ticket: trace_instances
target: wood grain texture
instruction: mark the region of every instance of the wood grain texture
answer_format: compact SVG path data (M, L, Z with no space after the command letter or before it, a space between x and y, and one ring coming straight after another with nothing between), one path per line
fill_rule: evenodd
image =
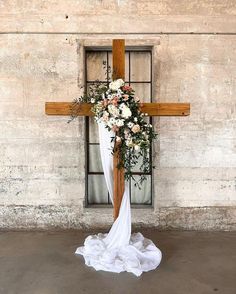
M147 113L150 116L186 116L190 115L190 103L142 103L140 108L143 113Z
M113 191L114 195L113 199L114 203L114 207L113 212L114 220L116 220L119 215L120 205L121 207L121 202L123 197L125 185L125 181L124 174L125 173L123 168L117 168L117 167L120 162L119 149L119 145L116 141L115 145L115 149L113 157Z
M45 113L48 115L54 115L69 116L73 113L72 112L78 116L93 116L94 114L91 110L92 104L87 103L83 103L75 105L73 103L69 102L46 102L45 105Z
M146 113L150 116L186 116L190 115L190 103L142 103L140 108L142 112ZM70 102L45 102L45 113L48 115L58 115L67 116L71 115L71 109L73 104ZM75 107L76 112L78 116L92 116L95 114L91 110L92 104L84 103L80 105Z
M124 80L125 78L125 40L123 39L113 39L112 47L113 65L113 80L118 79L120 78Z
M119 212L124 192L125 186L125 181L124 176L125 172L123 168L117 168L118 166L121 162L121 160L119 152L119 143L115 141L115 146L113 158L113 189L114 211L113 209L114 216L114 220L116 220L119 215ZM112 45L113 67L113 80L118 79L120 78L124 80L125 78L125 40L123 39L114 39Z

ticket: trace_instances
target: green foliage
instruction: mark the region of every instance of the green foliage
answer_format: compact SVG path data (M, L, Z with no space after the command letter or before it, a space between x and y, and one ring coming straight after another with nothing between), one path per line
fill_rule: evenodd
M146 175L141 175L139 181L136 181L132 173L137 164L141 173L149 173L151 168L152 168L149 156L152 142L157 136L152 127L146 120L146 114L141 113L140 108L140 101L135 95L135 91L129 86L125 86L123 81L120 79L114 81L107 85L96 82L89 87L87 95L82 96L74 100L72 105L70 122L75 118L78 107L81 103L92 103L92 110L95 115L95 120L99 123L104 123L105 127L113 134L111 141L113 148L112 153L114 153L115 140L119 145L118 151L120 160L117 168L125 168L125 179L128 180L131 178L134 180L136 185L140 188L140 186L146 178Z

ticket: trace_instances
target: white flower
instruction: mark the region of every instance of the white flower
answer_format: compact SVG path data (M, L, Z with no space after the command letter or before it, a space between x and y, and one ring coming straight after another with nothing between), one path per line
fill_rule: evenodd
M117 97L121 98L119 97L121 97L123 92L119 89L117 91Z
M132 114L132 113L129 108L130 107L127 107L123 102L120 106L120 108L122 111L122 116L123 118L127 118L131 116Z
M116 121L114 117L111 117L109 121L109 125L112 126L116 124Z
M140 148L140 146L138 145L134 145L134 148L137 152Z
M136 116L134 119L134 122L137 122L138 120Z
M119 119L116 121L116 125L119 127L123 126L124 124L124 120L123 119Z
M108 120L107 124L111 129L116 123L116 121L114 117L112 117Z
M121 142L121 137L117 136L116 135L116 140L117 142Z
M120 87L124 85L124 81L122 79L118 79L114 81L109 84L109 88L114 91L117 91Z
M115 80L120 84L120 88L122 85L123 87L125 83L123 79L120 78L120 79Z
M131 129L134 125L134 123L130 122L126 125Z
M95 99L93 98L91 98L91 103L95 103Z
M119 109L115 106L111 104L108 106L108 109L109 113L113 115L114 116L119 116Z

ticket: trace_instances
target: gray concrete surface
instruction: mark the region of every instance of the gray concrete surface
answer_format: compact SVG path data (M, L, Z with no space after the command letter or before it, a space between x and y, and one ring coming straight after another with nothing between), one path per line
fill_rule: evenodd
M71 231L49 232L0 232L0 294L60 294L101 293L130 294L134 293L189 294L206 294L211 293L236 294L236 232L159 232L155 230L142 230L143 234L155 242L163 252L163 261L158 269L144 274L138 278L128 273L114 274L95 270L84 265L83 257L73 255L76 247L82 244L85 237L92 232Z

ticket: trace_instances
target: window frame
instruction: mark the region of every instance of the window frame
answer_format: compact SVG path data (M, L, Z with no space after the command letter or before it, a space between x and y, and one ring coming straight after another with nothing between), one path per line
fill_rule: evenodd
M154 101L153 100L153 46L127 46L124 53L128 53L129 71L128 81L124 82L129 85L137 83L138 84L142 84L142 83L150 85L150 102ZM148 52L150 55L150 80L146 81L131 81L131 52ZM105 203L89 203L88 187L89 181L88 179L89 175L104 175L104 172L91 172L89 168L89 159L90 145L95 145L99 146L99 143L93 143L89 142L89 117L85 117L85 207L87 208L106 207L110 208L112 205L109 198L109 192L107 196L109 202ZM96 81L92 80L88 80L87 75L88 75L87 68L87 54L93 52L105 52L106 54L107 78L109 74L108 71L109 64L108 63L109 59L109 55L112 51L112 47L102 46L91 46L87 47L84 47L84 66L85 70L84 79L84 85L87 92L87 85ZM131 207L136 208L144 208L148 207L152 208L154 203L153 198L153 191L154 193L153 184L153 174L152 159L150 162L150 171L147 173L137 172L133 172L133 175L140 175L145 174L150 176L150 184L151 188L150 203L131 203L131 192L130 194L130 199ZM151 144L150 149L150 158L154 157L153 156L153 147ZM131 179L128 186L131 191ZM107 81L98 81L101 83L107 83ZM150 123L153 123L152 117L150 117Z

